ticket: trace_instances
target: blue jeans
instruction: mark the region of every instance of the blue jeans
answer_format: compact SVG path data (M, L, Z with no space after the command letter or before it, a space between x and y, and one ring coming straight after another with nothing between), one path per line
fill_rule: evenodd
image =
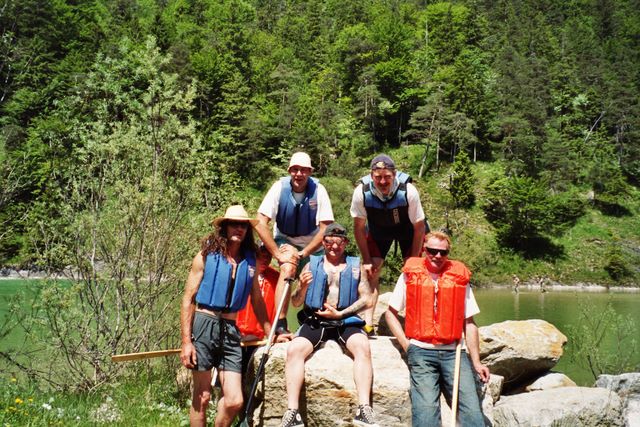
M412 406L412 427L441 427L441 415L439 398L441 390L445 395L445 397L449 402L453 392L455 357L455 350L442 350L424 349L414 345L410 345L407 351L408 364L410 371L410 394ZM485 422L481 408L476 380L477 376L470 363L466 352L462 352L461 358L458 406L458 422L465 427L485 427Z

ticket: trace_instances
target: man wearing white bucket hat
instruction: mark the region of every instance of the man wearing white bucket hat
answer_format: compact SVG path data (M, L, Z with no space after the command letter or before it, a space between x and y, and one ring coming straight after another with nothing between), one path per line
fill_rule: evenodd
M291 157L288 168L289 176L281 178L272 185L258 209L258 223L256 230L267 248L277 260L280 266L280 271L275 300L279 301L283 292L285 278L294 278L308 261L310 255L322 252L322 238L325 227L334 221L330 199L324 186L316 179L311 177L313 169L309 155L303 152L296 152ZM286 321L288 297L277 326L279 335L290 337ZM270 220L275 220L272 236L269 228Z
M253 237L252 228L258 221L249 217L242 205L229 206L224 216L213 219L214 231L202 240L201 249L193 260L181 305L181 334L182 340L181 363L193 371L193 392L190 419L192 426L206 426L206 409L211 397L211 369L217 368L222 391L221 396L217 403L216 426L229 426L242 407L243 397L241 380L242 364L242 355L240 343L240 333L235 322L238 312L245 306L250 295L255 312L265 331L269 332L270 326L258 279L256 260L256 247Z

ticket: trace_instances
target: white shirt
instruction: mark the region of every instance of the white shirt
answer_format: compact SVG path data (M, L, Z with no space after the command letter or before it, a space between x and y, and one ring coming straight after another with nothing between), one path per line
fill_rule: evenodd
M399 277L394 289L393 293L389 301L389 306L399 312L405 309L406 305L406 280L404 272ZM465 318L469 318L480 313L480 311L469 283L466 287L465 304ZM410 339L410 343L423 348L439 350L455 350L456 343L440 345L436 345L420 341L414 339ZM464 346L464 339L463 341L463 348Z
M265 196L257 212L273 220L277 217L279 203L282 187L280 180L278 180L272 186ZM321 222L328 221L333 222L334 218L330 199L326 190L322 184L317 183L317 201L316 226ZM274 240L280 238L297 247L306 247L318 231L318 227L309 235L293 237L288 236L278 230L277 225L274 220ZM304 193L299 193L291 192L296 200L302 200Z
M421 203L419 194L415 186L411 183L407 183L406 188L407 189L408 213L409 218L412 224L416 224L420 221L424 220L425 216ZM354 189L350 211L351 216L355 218L367 218L367 213L364 204L363 184L361 183Z

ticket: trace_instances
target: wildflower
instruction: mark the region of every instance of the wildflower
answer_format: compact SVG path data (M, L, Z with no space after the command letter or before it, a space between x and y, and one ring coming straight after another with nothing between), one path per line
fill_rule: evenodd
M52 406L51 405L47 403L43 403L42 406L43 409L47 410L51 410L52 408Z
M29 399L28 397L28 402L31 403L33 403L34 399L30 397Z
M9 380L13 383L17 382L17 379L14 377L13 377Z
M18 396L15 400L15 403L19 405L25 402L20 398Z

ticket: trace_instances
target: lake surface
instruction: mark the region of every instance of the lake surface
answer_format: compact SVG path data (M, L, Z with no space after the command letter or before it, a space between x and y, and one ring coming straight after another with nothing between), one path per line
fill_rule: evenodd
M581 306L585 304L592 308L594 316L603 311L610 302L617 314L632 316L637 332L640 327L640 292L598 292L565 290L559 291L551 291L544 293L537 291L522 291L516 294L509 289L476 289L474 292L482 313L474 317L479 327L508 320L542 319L552 324L570 339L568 332L569 325L577 325L580 314ZM593 385L594 380L589 370L578 365L570 360L571 347L567 344L564 349L564 354L553 370L564 373L572 379L579 385ZM616 351L614 337L610 336L603 344L609 352ZM640 354L636 354L634 360L636 367L640 364ZM640 335L635 338L640 341Z
M640 292L628 293L618 292L550 291L545 293L524 290L516 294L509 289L476 289L474 292L482 313L475 317L477 325L482 326L509 320L543 319L554 325L570 339L567 332L568 326L577 323L581 306L586 303L590 304L595 315L603 310L609 302L617 313L632 316L636 328L640 328ZM7 299L21 291L29 292L44 282L36 280L0 280L0 327L7 313ZM589 371L570 360L571 347L566 344L564 354L554 370L564 373L580 385L592 385L594 381ZM21 334L13 334L0 341L0 350L21 342ZM291 307L288 314L290 327L293 331L298 323L295 317L296 310ZM612 336L604 344L610 352L617 351ZM635 356L636 367L640 364L640 353Z

